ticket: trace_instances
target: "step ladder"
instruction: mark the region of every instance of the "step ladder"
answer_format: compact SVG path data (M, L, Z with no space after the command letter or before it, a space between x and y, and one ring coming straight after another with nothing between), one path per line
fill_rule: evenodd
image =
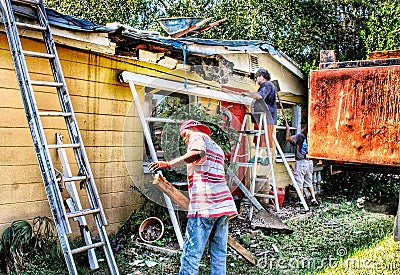
M272 199L275 206L276 211L279 211L279 207L272 154L271 151L270 142L268 138L268 131L266 113L261 112L259 113L246 113L243 120L239 134L238 141L236 145L232 161L232 163L238 167L245 167L249 168L250 188L250 194L256 197ZM251 126L251 118L258 115L259 119L258 130L253 130ZM272 195L268 194L263 194L259 192L267 184L271 186L273 193ZM240 146L247 146L246 155L238 155ZM255 146L250 145L254 142L250 140L253 137L258 137ZM249 217L252 218L253 206L251 203ZM262 143L265 146L261 146Z
M275 206L276 211L279 211L279 204L275 179L273 163L273 160L270 143L268 136L268 131L266 113L262 112L245 113L238 140L233 157L232 162L235 166L249 167L250 183L250 195L257 197L262 197L272 199ZM295 188L298 196L305 211L310 210L297 184L292 171L290 167L275 135L272 132L272 140L281 157L287 172L291 180L292 184ZM266 184L270 184L274 195L266 194L259 194L259 190ZM251 129L251 118L255 116L260 116L258 130ZM268 166L267 175L260 176L259 169L264 165ZM240 146L246 146L246 155L238 155ZM254 142L249 139L254 136L258 137L255 146L250 145ZM258 186L258 190L256 190L256 182L260 182L260 181L265 183ZM252 218L253 205L251 205L249 217ZM264 147L259 145L262 140L266 146ZM254 162L249 162L250 159L254 159ZM268 156L263 157L263 153ZM268 158L268 162L264 161Z
M2 15L9 43L24 107L42 177L68 270L70 274L78 274L73 255L77 253L88 251L92 268L98 268L97 259L93 253L95 248L103 248L108 265L111 274L119 274L118 270L105 228L107 223L94 180L71 103L57 53L44 6L42 0L22 0L16 1L0 0ZM67 235L73 233L69 219L76 219L82 225L86 225L86 215L88 214L96 225L99 242L91 243L91 237L84 231L86 245L78 248L72 249ZM76 175L68 174L64 175L60 178L54 166L49 150L72 150L76 160ZM69 138L69 143L59 143L49 144L42 124L44 116L48 119L64 119ZM26 57L48 60L54 81L50 82L39 79L31 80L26 61ZM60 111L40 111L36 103L34 89L55 89L60 105ZM19 29L34 31L42 33L44 46L47 52L40 52L24 51L18 32ZM31 24L16 22L15 17L15 12L21 5L32 10L36 16L36 24ZM88 208L83 210L81 205L77 204L78 192L74 193L71 186L76 182L80 182L80 186L85 190ZM64 200L60 190L63 184L68 185L69 192L74 194L69 201L70 206L68 211L64 204Z

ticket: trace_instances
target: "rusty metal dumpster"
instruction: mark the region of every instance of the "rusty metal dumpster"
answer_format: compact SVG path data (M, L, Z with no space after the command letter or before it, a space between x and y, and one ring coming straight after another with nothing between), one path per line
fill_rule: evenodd
M311 72L310 81L309 112L309 154L310 158L323 159L339 163L363 164L377 166L385 166L400 171L400 58L391 59L371 60L348 62L335 62L322 64L322 69Z

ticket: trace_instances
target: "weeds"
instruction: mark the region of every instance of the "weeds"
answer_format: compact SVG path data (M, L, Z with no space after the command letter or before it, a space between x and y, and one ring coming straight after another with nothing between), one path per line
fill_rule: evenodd
M317 213L313 216L302 220L295 220L290 222L289 226L295 231L289 235L274 234L269 238L259 237L260 246L269 248L274 244L279 248L279 252L265 254L266 256L258 259L258 268L266 268L269 274L314 274L319 271L323 270L333 263L351 254L360 249L368 248L389 235L392 231L393 221L391 217L379 214L359 212L354 205L344 203L339 205L331 205L326 211Z
M237 240L256 257L256 266L251 265L233 250L229 250L227 261L227 274L320 274L343 274L347 273L335 273L334 267L356 256L364 257L371 256L365 251L369 251L392 233L393 220L390 216L379 214L361 212L354 204L343 202L339 203L328 203L325 208L316 208L312 215L303 219L292 220L287 224L294 230L292 234L267 233L258 229L250 234L244 234ZM137 244L135 236L139 225L146 217L156 214L165 221L166 228L171 232L152 245L165 246L174 239L172 226L168 222L166 210L160 210L158 206L149 205L146 211L133 213L131 217L122 227L122 231L110 238L112 242L120 244L120 249L114 253L121 274L133 273L138 270L142 274L177 274L180 265L179 252L175 255L165 255L155 252ZM63 259L56 258L57 252L45 253L39 250L31 254L24 254L24 265L18 274L67 274L67 270ZM80 267L79 274L107 274L108 269L104 264L99 271L89 271L87 260L83 257L76 260ZM199 274L209 274L209 256L205 253L202 259ZM10 242L2 243L3 251L5 243L8 248Z
M339 203L328 203L326 209L319 208L309 218L293 220L288 224L294 231L291 235L276 233L267 234L263 231L258 230L250 234L241 235L237 240L256 257L256 265L252 266L234 251L229 249L229 254L227 260L227 274L280 274L317 274L334 265L358 251L365 249L369 249L392 233L393 219L386 215L362 212L358 210L355 204L347 203L341 198ZM129 254L117 254L118 263L123 274L131 273L137 270L144 274L177 274L180 264L179 257L166 257L161 254L153 252L142 247L131 248ZM202 259L199 274L209 274L210 260L206 253ZM153 260L159 264L150 268L144 264L132 267L128 265L140 260Z
M22 220L13 222L11 226L5 229L2 235L1 241L2 245L1 247L5 257L6 266L7 272L14 270L19 271L24 263L24 257L26 253L26 250L31 240L32 236L32 229L31 225L27 222Z
M12 274L15 272L19 274L31 263L39 260L39 262L48 262L49 258L54 259L54 258L63 259L62 252L56 240L54 223L51 219L44 217L38 217L33 220L33 227L26 221L21 220L13 222L10 227L6 228L2 233L0 251L4 262L7 274Z
M362 172L345 171L334 175L329 174L329 169L325 169L324 182L323 188L325 193L334 196L343 196L349 199L356 199L360 197L364 197L368 200L377 200L380 202L385 202L393 200L397 200L400 189L400 179L399 175L383 174L377 174Z
M333 266L328 268L319 274L321 275L348 274L370 274L389 275L396 274L400 267L400 260L398 257L398 252L400 248L400 244L394 242L393 238L390 236L379 242L374 246L369 247L365 249L359 249L353 254L338 262Z

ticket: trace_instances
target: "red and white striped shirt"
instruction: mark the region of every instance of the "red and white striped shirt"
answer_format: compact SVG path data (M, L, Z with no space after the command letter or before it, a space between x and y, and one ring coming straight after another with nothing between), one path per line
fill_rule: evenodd
M236 207L229 189L226 184L224 166L224 153L220 146L213 141L208 135L200 132L193 132L190 137L188 144L188 151L196 150L206 152L205 156L201 159L187 165L188 177L188 186L190 202L188 213L188 218L195 216L197 211L199 217L207 218L208 217L217 217L227 215L237 214Z

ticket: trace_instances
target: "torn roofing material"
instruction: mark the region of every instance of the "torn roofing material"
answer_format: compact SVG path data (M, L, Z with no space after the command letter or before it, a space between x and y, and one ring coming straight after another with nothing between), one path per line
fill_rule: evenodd
M63 29L86 32L106 32L116 34L121 37L117 39L120 43L124 41L132 45L138 45L144 42L163 45L168 47L172 47L179 50L185 49L188 53L211 55L235 52L238 53L242 52L244 53L267 52L274 55L285 55L280 50L276 49L267 41L255 40L220 40L210 39L188 38L181 38L177 39L161 36L156 32L141 31L128 26L116 23L105 26L99 25L83 19L60 13L52 9L46 8L46 12L51 25L56 26ZM18 14L24 17L33 18L34 14L30 7L22 5L18 5Z
M188 53L210 55L236 53L263 53L267 52L273 55L285 55L285 54L271 45L268 41L254 40L228 40L206 39L202 39L193 37L183 38L171 38L158 35L151 35L117 24L114 34L118 34L120 42L123 41L132 45L132 46L139 45L143 43L148 43L162 45L166 47L171 47L180 50L184 50Z
M220 55L245 54L268 54L278 62L303 79L304 77L300 70L300 66L283 52L276 48L267 41L257 40L230 40L202 39L193 37L181 38L175 38L165 37L152 33L140 31L130 27L119 24L111 24L116 29L109 34L111 41L117 43L117 51L122 55L135 55L135 51L140 49L155 52L165 53L179 59L183 59L188 54L206 57L210 57Z

